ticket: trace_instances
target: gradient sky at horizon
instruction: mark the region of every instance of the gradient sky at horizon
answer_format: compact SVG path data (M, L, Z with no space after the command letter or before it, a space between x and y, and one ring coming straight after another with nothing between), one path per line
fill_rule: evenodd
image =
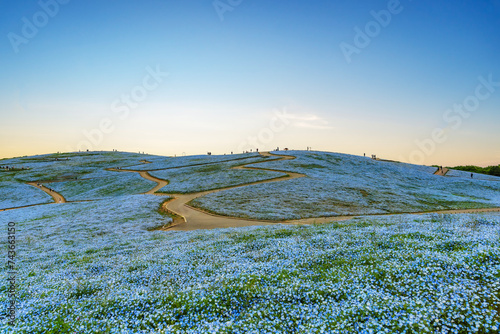
M414 163L449 165L475 164L484 165L500 164L500 85L479 90L490 94L465 118L456 113L444 117L454 105L473 101L480 77L500 83L500 0L458 1L402 0L388 23L381 26L370 13L388 9L394 1L293 1L273 2L260 0L226 1L219 2L231 7L221 18L212 1L120 1L72 0L60 5L56 0L28 1L0 1L0 57L2 64L0 75L0 158L83 149L137 151L163 155L236 152L257 147L262 150L284 147L371 155ZM123 117L122 96L141 86L151 71L157 69L169 74ZM356 27L364 31L367 25L381 30L372 32L369 45L361 47L348 63L341 49L341 42L355 46ZM22 35L26 20L32 23L43 18L35 36ZM434 128L445 128L445 142L431 141ZM96 132L103 119L109 119L113 131ZM43 14L42 4L51 4L48 9L55 11L54 2L59 7L53 17ZM13 33L27 42L13 47Z

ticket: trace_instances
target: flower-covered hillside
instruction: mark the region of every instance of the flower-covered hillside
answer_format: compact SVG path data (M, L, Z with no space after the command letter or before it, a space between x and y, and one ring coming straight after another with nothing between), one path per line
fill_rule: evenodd
M112 196L132 195L136 194L145 193L156 185L156 183L143 178L137 173L104 171L103 176L94 178L61 182L57 182L48 184L51 188L60 193L69 201L87 200L100 199Z
M437 168L382 161L377 161L367 158L343 154L319 152L290 151L278 153L292 155L298 157L292 160L262 163L254 166L260 168L271 168L307 174L307 177L281 182L262 184L224 191L201 197L192 202L192 205L225 215L263 219L294 219L325 216L360 214L374 214L398 212L417 212L447 209L455 209L500 206L500 182L456 178L433 175Z
M454 177L467 179L471 179L471 172L464 171L451 169L446 173L447 178L448 177ZM500 182L500 177L489 175L477 173L473 173L472 177L473 179L489 181L493 181Z
M17 173L15 179L22 182L35 181L70 180L74 179L100 177L106 175L105 170L107 168L126 166L140 163L141 160L149 158L145 155L135 153L115 152L80 152L74 153L53 154L2 160L0 165L13 167L17 169L28 168Z
M26 182L37 182L58 181L46 183L48 187L60 192L69 200L87 200L105 197L146 192L154 186L153 182L146 180L135 174L109 172L104 169L124 165L137 164L145 156L139 154L115 152L82 152L76 153L53 154L0 160L0 202L0 209L12 208L30 205L49 203L53 201L51 197L41 190L26 184Z
M500 217L496 215L437 215L380 217L372 219L364 217L341 223L305 226L277 226L185 232L147 232L148 228L164 223L166 219L155 212L161 198L145 194L102 201L30 208L3 213L5 221L17 221L18 255L18 313L14 332L19 333L313 333L472 333L498 333L500 318ZM0 304L0 311L4 314L7 303L4 298ZM1 271L0 278L6 285L5 271ZM0 330L9 331L3 321ZM0 246L5 247L5 240L0 240Z
M264 157L253 157L241 160L236 160L207 165L157 171L150 172L150 174L159 178L169 180L170 184L160 190L161 192L170 193L188 193L205 191L239 185L281 177L284 173L261 170L243 170L231 169L234 167L255 162L265 161ZM248 165L251 167L259 167L261 163Z
M172 184L162 190L166 192L190 192L214 189L277 177L284 174L264 171L242 171L230 170L231 167L254 162L266 161L266 158L256 153L213 156L190 156L177 158L118 152L81 152L33 156L1 160L2 165L11 169L0 169L0 192L1 198L0 209L52 202L50 197L42 191L25 184L30 181L45 182L47 186L60 193L69 201L101 199L110 196L117 196L144 193L151 189L156 183L146 180L136 173L106 171L111 168L146 170L168 168L154 172L154 176L171 180Z
M184 156L173 157L157 156L147 156L148 164L141 164L127 167L123 169L140 170L157 170L177 168L187 166L195 166L218 163L228 162L232 161L240 164L253 162L251 161L266 160L262 156L257 153L246 153L244 154L218 155L206 155Z
M10 208L45 203L49 203L53 201L50 195L31 186L24 183L17 182L13 181L0 181L0 210Z

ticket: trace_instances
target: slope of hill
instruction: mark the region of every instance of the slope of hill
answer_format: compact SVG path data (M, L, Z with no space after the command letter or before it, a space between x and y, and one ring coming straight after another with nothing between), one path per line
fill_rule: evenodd
M172 169L190 166L204 166L202 165L230 162L237 162L244 163L251 160L255 161L264 159L257 153L248 153L244 154L224 155L204 155L188 156L168 157L151 155L147 156L148 164L140 164L127 167L123 169L138 170L155 170Z
M0 212L3 221L15 223L17 316L15 328L0 322L0 332L35 333L200 333L217 332L238 333L419 332L496 333L500 322L500 285L500 217L499 213L367 216L315 225L281 225L178 232L169 229L173 220L165 215L168 196L147 195L167 183L146 172L156 162L154 174L172 180L172 185L187 192L230 185L242 185L236 189L181 195L208 204L207 209L254 217L276 218L371 212L380 213L453 207L498 206L500 182L434 175L435 168L377 161L347 155L319 152L287 152L297 157L293 160L257 156L207 157L166 158L114 152L93 152L89 154L50 155L1 161L18 168L0 171L0 198L9 205L46 203L49 195L24 183L40 179L72 200L78 199L91 201L36 206ZM224 220L225 227L239 220L210 215L190 209L211 220ZM234 170L230 168L253 161L266 161L246 167L259 169ZM281 170L294 171L293 177L268 178L285 175ZM6 315L8 304L4 297L0 312ZM7 238L1 238L0 247L8 247ZM246 221L245 224L270 224L262 221ZM5 283L8 274L5 269L0 276ZM261 179L268 183L244 185ZM179 207L187 208L181 200Z
M152 187L152 183L136 175L128 175L109 172L104 169L114 166L137 164L140 159L144 159L144 155L116 152L84 152L78 153L55 154L9 159L2 160L2 165L11 168L11 170L0 169L0 209L19 207L29 205L51 203L50 196L40 190L27 184L27 182L40 182L54 190L61 191L63 196L67 196L69 200L88 200L110 196L134 194L144 192Z
M448 209L485 208L500 205L500 182L494 182L500 179L489 175L487 179L464 177L463 172L450 170L448 178L433 175L436 168L373 160L362 157L334 153L298 151L283 153L297 158L293 160L281 161L255 154L220 156L201 156L172 158L120 152L87 152L49 155L8 159L1 162L14 170L0 170L0 209L51 202L50 198L40 190L27 185L28 181L43 182L70 201L89 200L118 196L145 193L156 184L132 171L149 171L151 176L170 181L159 191L163 193L194 193L234 186L244 186L240 188L221 191L198 198L189 204L210 212L237 217L270 220L277 220L344 215L414 212ZM254 182L273 179L285 175L286 171L300 173L306 176L298 179L248 186L243 185ZM250 163L253 169L237 170L232 168ZM109 168L121 168L114 171Z
M480 175L488 175L500 177L500 165L484 167L475 166L471 165L466 165L468 166L462 166L448 167L451 169L463 171L471 173L476 173Z
M396 212L417 212L448 209L483 208L500 205L500 182L444 177L433 175L436 169L431 167L373 160L367 158L342 154L318 152L290 151L278 153L296 156L295 160L263 163L255 166L259 168L270 168L303 173L306 177L285 182L256 185L211 194L194 200L191 205L224 215L262 219L295 219L324 216L391 213Z
M464 171L460 170L450 169L446 174L447 177L456 177L466 179L471 179L471 172L469 171ZM472 178L477 180L494 181L500 181L500 177L497 176L478 173L473 172L473 176Z
M6 208L26 206L30 205L46 203L50 203L52 200L51 196L35 188L24 183L13 181L8 181L4 176L4 180L0 181L0 210Z
M155 183L144 179L138 173L119 173L108 171L101 176L88 179L76 180L61 182L50 183L50 187L56 191L64 195L66 199L71 201L86 200L101 199L112 196L119 196L145 193L150 189L154 187Z
M207 165L189 167L156 171L152 171L151 175L164 179L168 179L171 183L160 190L160 192L169 193L188 193L199 192L239 185L280 177L283 173L260 170L239 170L233 168L245 164L249 164L267 160L262 157L247 158Z

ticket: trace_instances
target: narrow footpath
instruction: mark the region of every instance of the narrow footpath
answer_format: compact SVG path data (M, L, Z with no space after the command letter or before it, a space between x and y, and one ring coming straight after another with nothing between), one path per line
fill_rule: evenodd
M170 196L172 199L163 204L164 210L175 215L173 224L172 224L164 230L171 230L186 231L191 230L235 227L269 225L273 225L277 223L296 224L326 223L334 221L343 221L362 216L382 216L389 215L439 213L444 214L495 212L500 212L500 208L471 209L449 210L442 210L427 212L408 212L381 214L339 216L308 218L296 220L280 221L268 221L253 219L248 219L219 215L212 213L190 206L188 203L197 198L221 191L252 185L275 182L280 182L303 177L307 175L282 170L258 168L248 166L270 161L294 160L295 156L274 154L267 152L261 152L261 156L273 157L277 159L256 162L234 167L231 169L244 170L264 170L283 173L284 176L266 180L212 190L189 194L179 194L155 193L168 184L168 181L151 176L147 171L115 170L113 171L130 172L138 172L143 177L151 181L157 182L158 185L151 190L146 194L165 195ZM443 177L449 170L443 167ZM435 175L441 175L436 172Z
M283 221L268 221L253 219L245 219L214 214L188 205L194 199L214 193L226 190L260 184L275 182L281 182L304 177L304 174L281 170L261 168L250 166L266 162L290 160L295 159L295 156L275 154L263 151L260 155L271 158L263 161L254 162L233 167L231 169L242 170L262 170L282 173L282 176L260 181L206 191L189 194L179 194L159 193L157 192L169 184L169 182L151 175L149 171L171 169L169 168L146 170L136 170L117 168L108 168L107 171L137 173L145 179L157 183L154 187L144 194L170 197L162 205L163 210L172 217L173 223L164 229L182 231L202 229L207 229L264 225L272 225L277 223L298 224L325 223L335 221L341 221L364 216L385 216L390 215L439 213L437 214L483 213L500 212L500 208L442 210L423 212L405 212L367 215L357 215L322 217ZM62 195L39 182L28 182L28 184L45 192L51 196L55 203L68 203ZM51 203L42 203L26 206L2 209L0 211L5 211L47 204ZM433 174L443 176L448 172L447 168L439 169ZM216 164L220 162L213 162L199 165ZM182 168L187 166L177 166L172 168ZM140 161L144 164L151 162L145 161Z
M434 175L444 176L448 173L449 169L445 167L441 168L438 168L436 172L435 171Z

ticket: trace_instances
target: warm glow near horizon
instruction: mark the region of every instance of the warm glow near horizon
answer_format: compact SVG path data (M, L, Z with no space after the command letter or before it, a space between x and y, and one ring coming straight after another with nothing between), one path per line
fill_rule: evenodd
M470 164L484 166L500 164L500 70L499 61L500 1L441 3L430 1L329 1L282 3L260 1L243 1L222 12L209 2L129 1L125 3L91 1L71 2L53 0L43 2L5 2L0 5L1 29L4 38L0 46L3 68L0 83L0 158L84 150L114 150L164 155L229 154L257 148L262 151L276 148L307 149L362 155L376 154L380 158L420 164L453 166ZM39 5L51 2L53 7Z

